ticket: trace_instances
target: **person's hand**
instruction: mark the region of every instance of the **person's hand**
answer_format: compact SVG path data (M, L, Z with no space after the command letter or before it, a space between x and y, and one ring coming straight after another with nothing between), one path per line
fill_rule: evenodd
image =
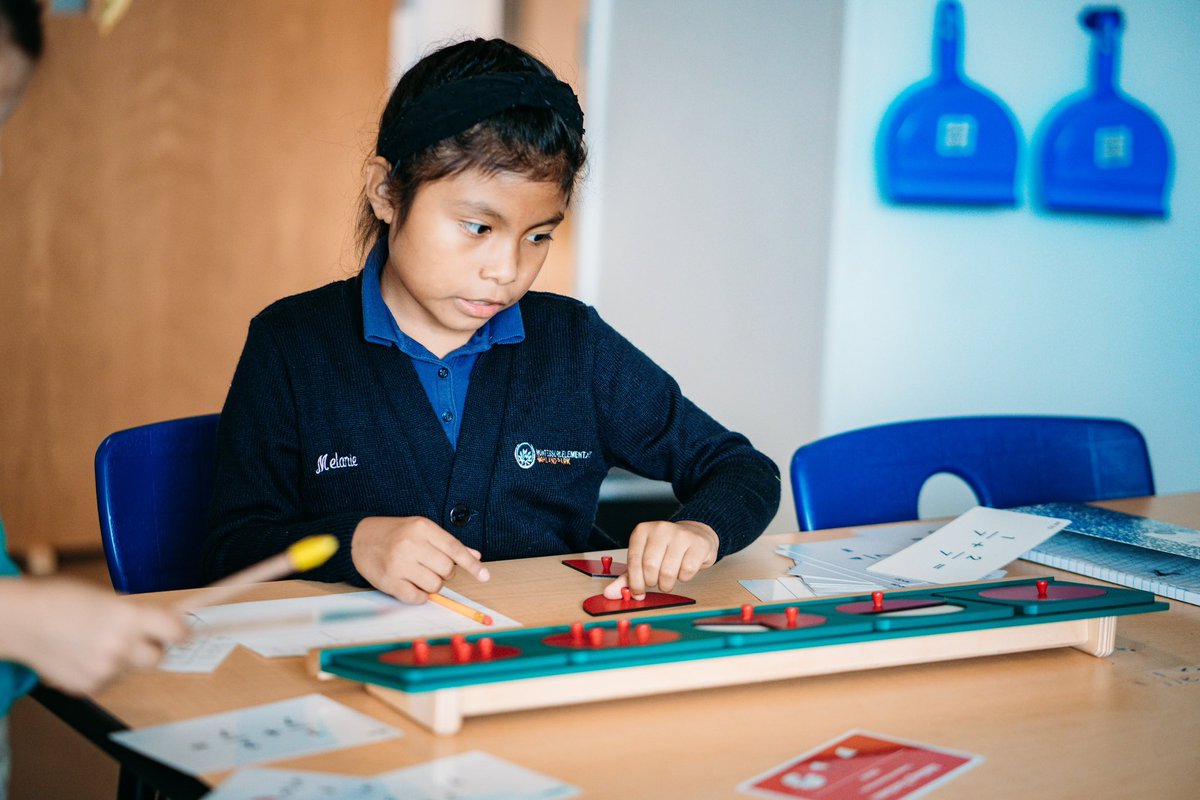
M603 589L604 597L617 600L621 595L621 589L628 586L634 599L644 599L647 587L656 586L664 592L671 592L678 582L689 582L701 570L712 566L716 561L720 539L710 526L694 521L654 521L640 523L632 532L627 554L627 571Z
M28 665L45 683L75 694L95 692L127 669L152 667L162 659L166 645L183 641L189 632L180 615L150 604L134 602L127 598L75 581L63 579L12 578L0 580L0 657Z
M374 587L409 604L425 603L429 594L437 593L460 565L480 581L487 581L490 575L482 563L480 552L466 546L431 520L423 517L368 517L358 524L351 541L352 562L360 574Z

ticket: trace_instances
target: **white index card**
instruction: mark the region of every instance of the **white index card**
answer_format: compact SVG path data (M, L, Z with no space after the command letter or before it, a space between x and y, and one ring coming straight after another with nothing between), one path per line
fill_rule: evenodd
M983 578L994 570L1005 566L1068 525L1071 521L985 507L975 507L918 542L866 568L871 572L940 584L975 581Z

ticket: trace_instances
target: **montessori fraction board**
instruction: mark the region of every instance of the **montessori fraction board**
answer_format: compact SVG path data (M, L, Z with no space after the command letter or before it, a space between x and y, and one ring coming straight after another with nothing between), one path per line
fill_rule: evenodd
M1048 578L940 587L653 616L504 631L498 633L324 650L314 654L314 670L364 683L368 690L439 735L457 733L465 717L530 708L935 661L1070 646L1100 657L1113 652L1117 616L1165 610L1168 606L1145 591L1060 581Z

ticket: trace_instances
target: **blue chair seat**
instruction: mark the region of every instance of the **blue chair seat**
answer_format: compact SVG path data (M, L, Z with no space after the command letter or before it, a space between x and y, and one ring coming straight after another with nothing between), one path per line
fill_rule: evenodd
M1000 508L1046 502L1079 502L1154 494L1150 457L1139 429L1122 420L1050 416L980 416L920 420L881 425L833 435L800 447L791 461L791 480L800 529L811 530L917 519L919 494L928 477L948 472L962 479L971 488L982 505Z

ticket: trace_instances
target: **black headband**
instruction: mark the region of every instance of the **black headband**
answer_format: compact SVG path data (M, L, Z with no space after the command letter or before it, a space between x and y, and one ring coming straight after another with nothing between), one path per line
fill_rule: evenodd
M583 135L583 114L575 94L567 84L554 78L534 72L512 72L485 74L436 87L420 97L381 130L376 151L395 167L404 159L438 142L467 130L483 120L512 108L547 108L553 110L573 129Z

